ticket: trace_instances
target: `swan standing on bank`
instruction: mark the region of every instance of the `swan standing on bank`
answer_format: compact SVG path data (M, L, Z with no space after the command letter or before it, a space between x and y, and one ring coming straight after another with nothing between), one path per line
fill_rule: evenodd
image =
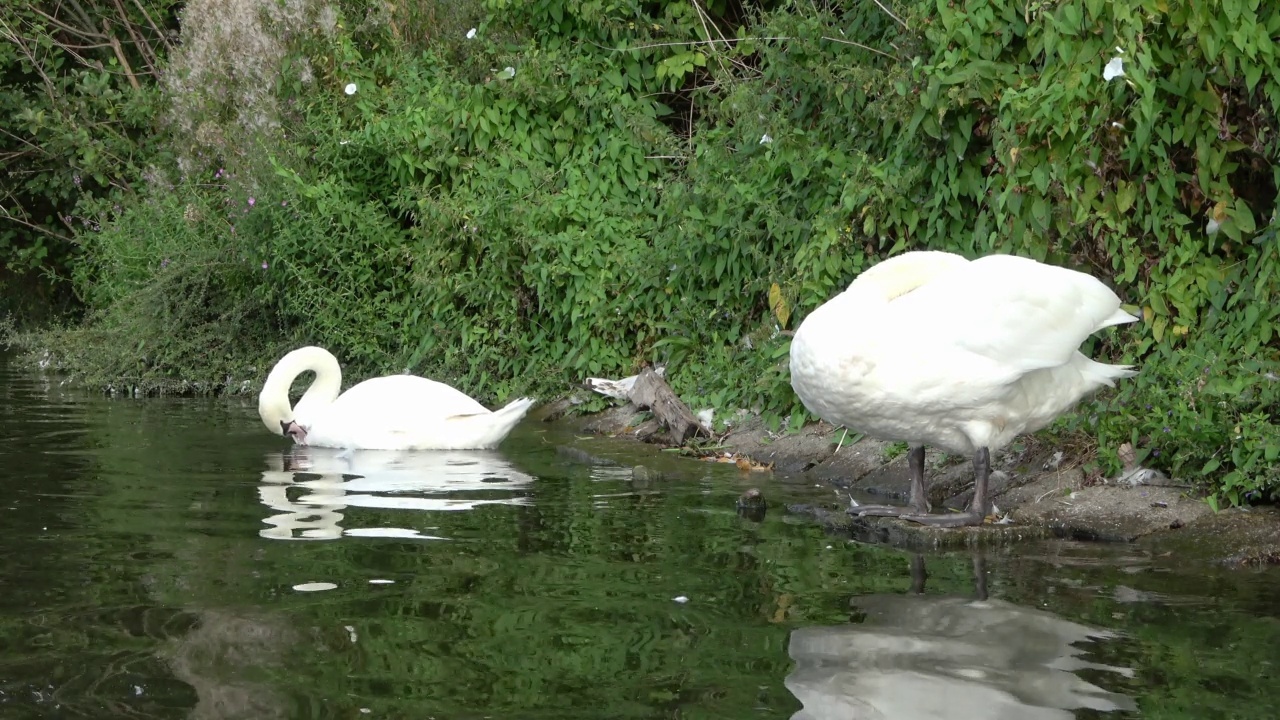
M1128 367L1097 363L1077 351L1084 339L1103 328L1138 320L1121 309L1117 294L1090 275L1019 257L998 254L971 261L952 253L925 251L900 254L865 271L842 293L814 310L797 329L790 348L791 385L807 409L825 420L882 440L908 442L911 485L910 509L860 505L849 512L896 517L947 528L981 524L990 511L988 488L991 454L1021 434L1043 428L1087 394L1137 373ZM924 481L924 445L972 456L975 469L975 495L967 513L931 516Z
M446 384L413 375L393 375L370 379L353 386L341 395L341 372L337 359L324 348L309 346L287 353L270 372L259 396L259 415L270 432L292 438L298 445L363 450L439 450L488 449L496 447L525 415L534 401L529 398L517 399L494 413L475 400ZM308 371L315 372L315 379L295 406L290 406L288 392L297 376Z

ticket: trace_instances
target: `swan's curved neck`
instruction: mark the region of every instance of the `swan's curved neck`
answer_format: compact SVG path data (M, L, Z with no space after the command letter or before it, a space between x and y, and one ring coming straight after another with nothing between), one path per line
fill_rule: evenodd
M341 370L336 358L325 349L313 346L308 346L293 351L284 356L273 368L264 384L262 394L267 397L282 399L288 406L288 393L295 379L304 372L315 372L315 379L299 401L298 405L306 404L312 406L327 405L337 398L341 389Z

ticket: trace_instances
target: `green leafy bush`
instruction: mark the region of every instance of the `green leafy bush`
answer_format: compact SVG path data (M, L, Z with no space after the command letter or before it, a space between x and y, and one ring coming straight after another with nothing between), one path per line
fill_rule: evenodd
M269 368L265 363L284 351L292 337L260 290L267 271L250 244L238 238L236 228L243 208L231 208L201 191L176 187L174 191L136 202L105 218L99 231L81 235L86 260L77 266L74 287L93 309L85 323L51 329L38 337L38 345L80 380L132 393L245 390Z
M2 0L0 6L0 117L4 118L0 147L6 170L0 178L0 292L0 310L33 310L24 294L33 293L62 308L69 299L67 279L80 256L76 233L91 232L103 221L97 210L122 200L136 187L155 178L147 163L165 151L155 130L166 100L154 82L169 20L166 0L147 0L133 3L85 2L73 7Z

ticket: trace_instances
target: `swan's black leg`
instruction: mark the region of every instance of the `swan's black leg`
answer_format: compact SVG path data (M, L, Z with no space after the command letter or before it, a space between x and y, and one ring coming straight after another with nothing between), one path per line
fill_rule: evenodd
M991 511L991 504L989 499L990 455L989 449L985 447L979 450L974 458L975 472L975 493L971 505L971 511L977 513L984 519Z
M912 484L910 501L912 510L917 514L928 514L931 509L928 499L924 476L925 451L923 445L912 447L908 456L911 480Z
M848 513L857 516L897 517L911 513L926 514L930 511L924 479L924 463L925 455L924 446L911 446L908 457L911 484L909 508L887 505L866 505L850 507Z
M988 499L988 483L990 472L990 454L988 448L983 447L977 451L974 458L975 478L975 487L974 496L968 512L940 515L902 515L902 519L936 527L945 527L949 528L981 525L990 511L990 505Z

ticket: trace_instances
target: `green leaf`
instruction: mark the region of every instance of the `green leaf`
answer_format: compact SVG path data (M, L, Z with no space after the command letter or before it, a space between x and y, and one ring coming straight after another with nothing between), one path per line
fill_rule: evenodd
M1039 230L1044 231L1048 229L1049 223L1049 205L1043 197L1036 197L1032 204L1032 216L1037 225Z
M1254 217L1251 210L1247 204L1241 201L1235 201L1231 219L1242 234L1253 234L1257 229Z
M1244 68L1244 74L1247 87L1249 92L1252 93L1256 87L1262 76L1264 71L1264 66L1260 64L1253 64Z
M1115 197L1117 210L1121 213L1127 213L1133 206L1137 195L1138 187L1135 183L1123 181L1118 181Z

